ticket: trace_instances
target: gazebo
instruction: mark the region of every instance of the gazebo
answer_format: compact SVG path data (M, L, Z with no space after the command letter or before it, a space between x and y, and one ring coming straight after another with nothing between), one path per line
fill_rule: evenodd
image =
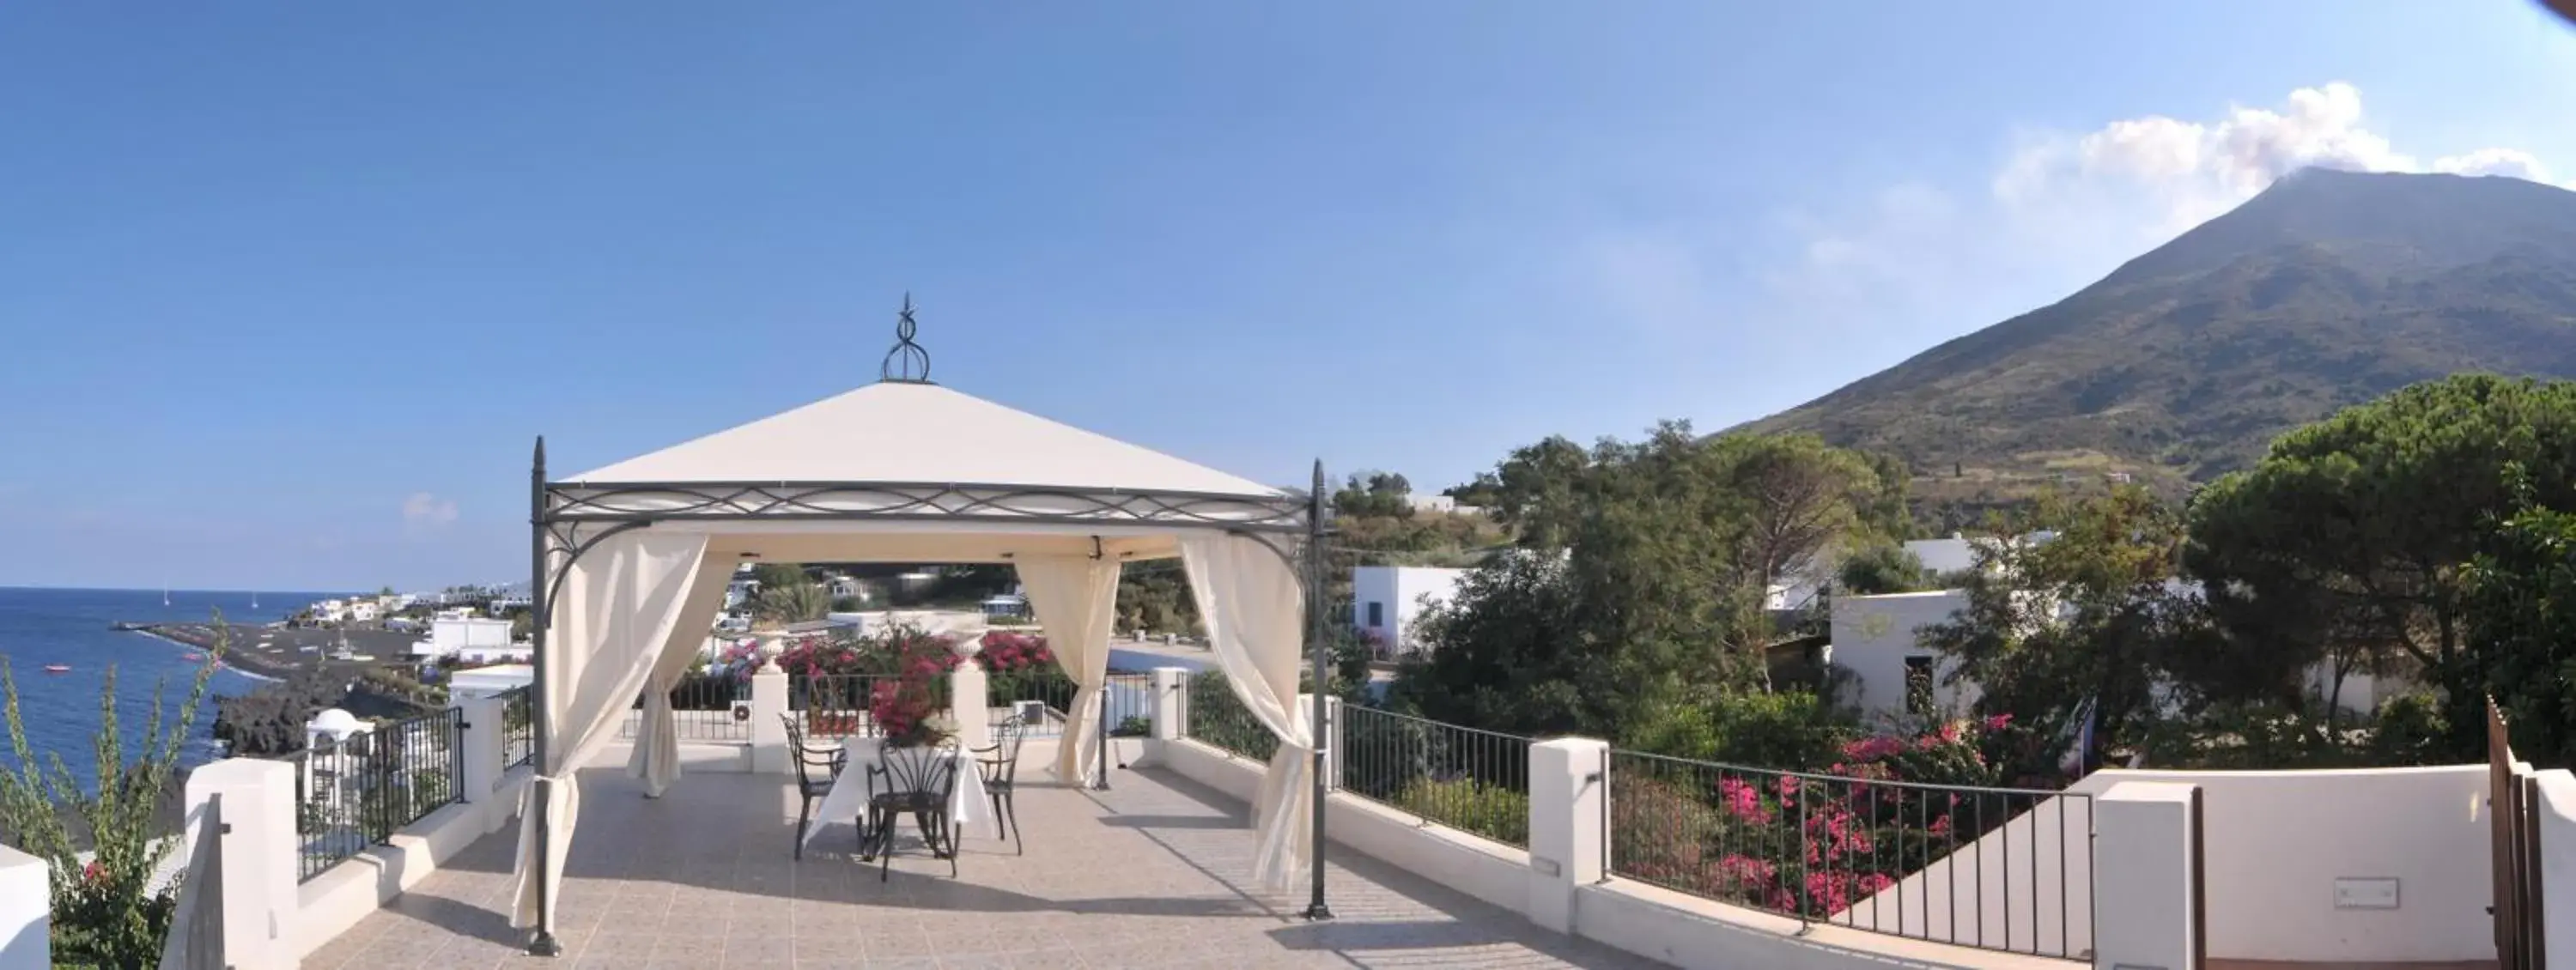
M1256 875L1274 891L1310 879L1309 917L1326 919L1321 844L1323 704L1298 716L1298 659L1313 640L1316 684L1327 681L1320 631L1324 513L1321 463L1304 498L932 384L907 297L878 383L560 481L548 479L541 437L532 469L535 778L525 794L512 925L535 931L531 953L556 954L554 904L580 809L575 771L599 751L640 693L646 706L631 768L657 796L679 775L669 691L696 660L737 565L750 558L784 562L1009 563L1078 692L1069 710L1087 711L1103 689L1121 563L1180 558L1221 668L1247 709L1281 740L1256 800ZM1057 776L1073 784L1102 770L1088 718L1069 718L1058 753Z

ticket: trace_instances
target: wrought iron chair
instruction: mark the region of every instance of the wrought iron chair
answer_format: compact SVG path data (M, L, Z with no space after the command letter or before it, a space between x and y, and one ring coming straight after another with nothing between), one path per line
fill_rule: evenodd
M800 859L815 803L827 796L834 781L845 766L846 753L837 748L819 748L808 745L802 723L794 715L782 713L793 758L796 764L800 806L794 857ZM815 777L819 769L821 778Z
M1015 844L1015 854L1024 854L1025 847L1017 828L1013 790L1016 769L1025 730L1022 718L1012 717L994 726L995 744L973 750L984 788L994 808L997 838L1007 837Z
M956 740L947 739L933 745L901 744L890 738L880 742L878 763L868 767L868 817L862 829L861 861L880 861L882 882L889 878L896 822L909 813L932 855L951 861L952 878L957 875L956 843L948 808L961 758ZM883 778L887 788L878 791L877 782Z

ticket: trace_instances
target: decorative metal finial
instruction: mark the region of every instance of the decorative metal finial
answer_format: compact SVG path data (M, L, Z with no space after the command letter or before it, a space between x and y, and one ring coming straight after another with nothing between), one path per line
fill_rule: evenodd
M899 314L896 332L898 340L885 357L881 367L881 381L930 384L930 358L926 351L913 341L917 328L908 291Z

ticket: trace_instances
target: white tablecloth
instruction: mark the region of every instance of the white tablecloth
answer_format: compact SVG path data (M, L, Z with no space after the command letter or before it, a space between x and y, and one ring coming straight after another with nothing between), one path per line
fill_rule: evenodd
M847 756L847 763L834 782L804 838L807 844L829 823L857 823L864 812L868 798L868 771L879 761L881 738L854 736L842 740L842 749ZM975 761L970 757L951 754L957 761L956 780L949 799L948 816L960 838L985 817L987 797ZM880 778L879 791L886 790L889 779Z

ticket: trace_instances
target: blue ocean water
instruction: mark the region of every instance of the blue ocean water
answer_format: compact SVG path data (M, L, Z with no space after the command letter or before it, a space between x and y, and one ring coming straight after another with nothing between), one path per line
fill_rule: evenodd
M166 680L164 706L174 717L198 665L182 658L191 648L143 634L110 629L113 622L208 622L219 609L228 624L253 626L279 620L313 602L343 593L257 592L258 609L251 609L252 592L168 591L166 607L163 591L0 588L0 655L16 677L24 726L38 758L57 752L85 784L92 780L101 686L111 667L117 673L118 715L130 762L139 750L156 683ZM210 732L213 714L211 700L200 710L186 760L194 764L211 756ZM210 684L211 695L243 694L261 683L255 678L228 670L217 672ZM15 765L15 756L0 737L0 764ZM68 673L50 674L41 669L48 664L69 665Z

